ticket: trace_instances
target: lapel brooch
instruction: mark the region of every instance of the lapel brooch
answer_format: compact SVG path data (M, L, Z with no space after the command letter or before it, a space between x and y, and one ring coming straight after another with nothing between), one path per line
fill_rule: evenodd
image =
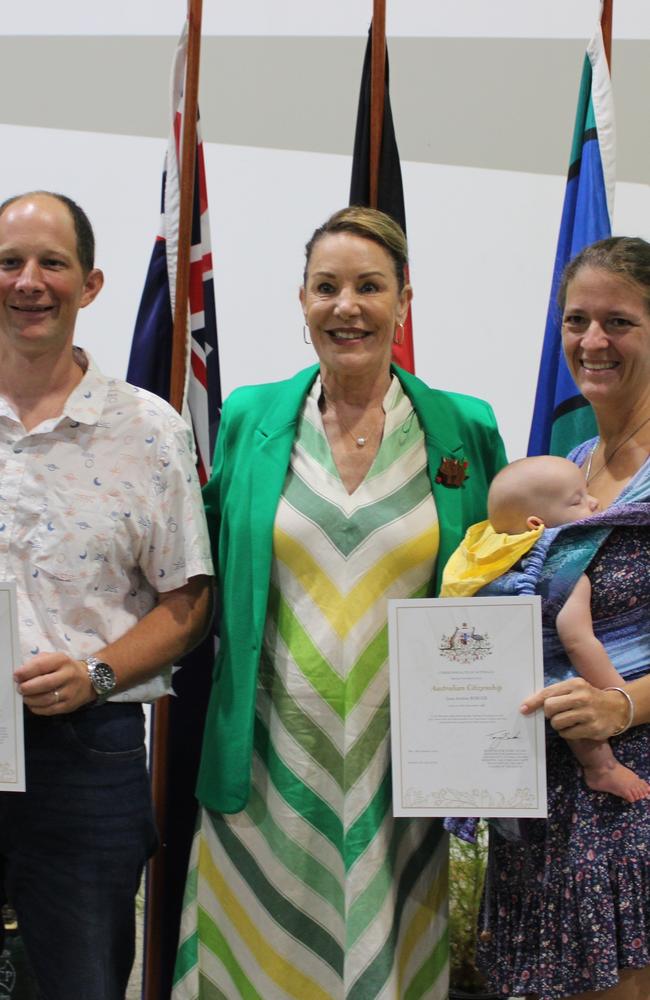
M467 477L468 462L465 460L460 460L452 458L443 458L435 478L435 481L447 487L460 487Z

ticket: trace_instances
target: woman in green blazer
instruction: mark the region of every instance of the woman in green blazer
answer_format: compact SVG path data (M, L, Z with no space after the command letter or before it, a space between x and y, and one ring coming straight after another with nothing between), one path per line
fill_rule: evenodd
M206 509L218 571L221 608L220 644L206 726L198 789L203 814L194 847L174 997L355 998L446 997L445 888L446 844L438 821L393 819L391 812L386 607L388 597L437 595L443 566L471 523L484 519L487 487L506 458L491 408L482 400L432 389L390 363L391 347L404 321L412 293L404 278L406 247L403 231L382 212L355 207L336 213L309 241L301 304L320 363L283 382L237 389L224 405L211 481L205 489Z

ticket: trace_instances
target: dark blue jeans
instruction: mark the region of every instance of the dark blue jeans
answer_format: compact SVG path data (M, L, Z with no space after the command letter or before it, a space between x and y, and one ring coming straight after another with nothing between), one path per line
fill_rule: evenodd
M157 845L146 763L143 714L140 704L108 704L49 719L25 713L27 793L0 793L0 860L3 864L6 894L18 913L20 931L44 1000L123 1000L134 954L135 898L144 864Z

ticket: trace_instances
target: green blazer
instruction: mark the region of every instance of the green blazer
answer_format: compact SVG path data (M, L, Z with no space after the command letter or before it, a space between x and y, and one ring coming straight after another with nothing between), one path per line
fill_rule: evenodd
M197 791L200 802L213 811L236 812L245 808L250 790L257 674L264 632L271 569L273 524L290 461L298 416L319 369L316 364L285 381L236 389L224 404L211 477L203 492L217 573L220 608L220 640L206 722ZM487 487L496 472L507 462L491 406L478 398L433 390L415 377L395 367L394 371L412 402L425 434L429 473L440 527L440 547L430 593L437 595L443 567L470 524L485 519ZM468 461L467 479L457 488L436 480L443 457Z

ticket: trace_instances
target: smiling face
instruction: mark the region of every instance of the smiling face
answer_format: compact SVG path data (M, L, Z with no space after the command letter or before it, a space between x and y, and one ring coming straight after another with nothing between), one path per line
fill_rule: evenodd
M640 408L650 401L650 315L643 289L633 282L601 268L586 266L579 269L567 287L562 330L563 346L569 369L580 391L596 409L613 410L622 414Z
M0 351L15 350L28 356L54 349L58 352L71 344L78 310L93 301L103 285L103 273L95 268L85 276L78 258L76 234L71 214L63 203L48 195L29 195L10 204L0 216Z
M346 232L324 234L314 245L309 262L305 285L299 294L306 322L324 374L331 374L336 377L366 379L388 374L395 326L404 322L411 297L410 285L399 291L394 262L388 252L377 242Z

